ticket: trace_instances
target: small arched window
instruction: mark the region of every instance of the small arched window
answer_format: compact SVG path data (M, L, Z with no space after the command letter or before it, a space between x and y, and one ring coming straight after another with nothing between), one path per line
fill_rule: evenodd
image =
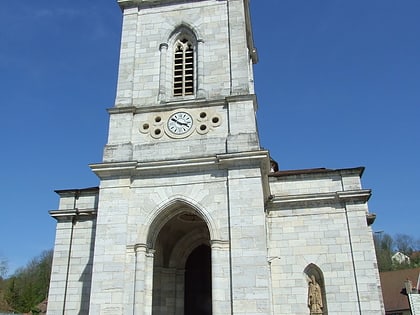
M173 86L173 92L174 96L185 96L194 94L194 46L192 42L185 37L181 37L176 41L174 49L174 55Z

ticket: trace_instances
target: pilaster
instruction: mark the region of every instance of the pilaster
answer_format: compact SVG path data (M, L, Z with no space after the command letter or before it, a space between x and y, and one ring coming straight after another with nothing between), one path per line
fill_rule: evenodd
M263 194L261 168L244 168L238 169L232 169L228 170L228 188L230 220L232 288L233 313L238 315L253 314L270 314L271 310L270 300L269 279L269 271L267 259L267 248L264 203Z
M212 271L212 315L221 315L232 314L231 286L231 282L230 253L230 248L229 241L217 240L213 240L211 243Z
M136 48L137 27L138 13L138 9L136 7L123 10L123 18L122 33L120 53L119 73L117 87L117 92L115 104L116 107L132 106L133 89L134 73L135 69L134 64L135 64Z
M138 244L134 246L135 256L134 286L134 314L142 315L146 313L145 302L146 282L146 277L148 276L146 273L146 260L147 246L144 244Z

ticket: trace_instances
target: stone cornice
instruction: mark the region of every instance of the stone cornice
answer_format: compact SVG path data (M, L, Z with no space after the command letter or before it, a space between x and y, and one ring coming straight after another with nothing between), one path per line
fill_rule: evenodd
M371 195L371 190L365 189L364 190L346 191L342 191L327 193L316 193L310 194L292 195L278 196L274 195L270 196L270 203L267 205L270 211L280 210L284 208L288 208L292 206L306 206L310 207L313 206L326 205L343 202L348 203L366 203Z
M371 195L372 194L370 189L362 189L360 190L349 191L345 191L337 192L336 194L339 200L341 200L347 202L366 202L370 199Z
M209 100L203 99L182 100L176 101L170 101L160 104L146 105L141 107L131 106L118 106L118 104L114 107L107 109L109 114L119 114L130 113L134 114L155 112L164 111L171 111L176 109L180 107L187 109L192 109L200 107L206 107L223 106L227 104L237 102L248 101L252 100L256 104L257 102L255 94L248 94L244 95L238 95L230 96L220 99Z
M97 211L97 209L64 209L62 210L53 210L49 211L49 213L52 217L58 221L69 221L75 219L73 218L80 220L89 219L93 217L96 217Z
M236 102L247 101L251 100L255 102L256 100L256 95L254 94L240 94L242 95L237 95L227 96L226 99L227 102Z
M106 163L90 164L89 166L95 174L97 174L102 180L102 178L110 176L127 177L131 176L136 168L138 162L134 161L128 161L126 162L110 162Z
M337 169L330 169L322 168L310 169L288 170L274 172L269 174L269 177L276 178L280 179L285 177L310 176L318 176L318 174L325 174L329 175L334 173L340 175L351 175L356 174L360 177L362 176L365 168L363 167L353 167L355 168Z
M118 106L118 104L114 107L107 109L109 114L113 114L134 113L132 114L146 113L164 111L171 111L180 107L188 109L191 109L199 107L205 107L222 106L226 104L226 100L224 98L222 99L213 100L197 99L189 100L171 101L160 104L146 105L141 107L131 106Z
M132 8L138 7L139 8L146 8L150 7L166 5L171 4L179 4L191 2L191 0L117 0L117 1L119 5L122 10Z
M122 106L120 107L114 107L107 109L108 113L111 114L118 114L131 113L135 113L137 109L136 107L132 106Z
M155 174L158 172L176 173L184 171L193 171L197 169L209 168L217 168L222 169L236 167L234 168L239 168L244 165L258 165L263 168L266 173L269 166L269 156L268 151L256 151L222 154L209 157L175 160L170 160L147 162L127 161L129 162L112 162L93 164L90 165L92 171L98 175L102 179L109 177L129 177L141 174Z
M265 159L269 163L269 155L268 151L262 150L258 150L258 151L231 153L217 155L217 159L220 164L226 166L232 167L236 165L243 165L245 161L247 164L255 164L254 160L255 161L260 161L264 162ZM263 164L264 168L269 168L269 164L265 165Z
M91 188L73 189L69 189L55 190L56 193L61 196L67 196L65 195L76 197L80 197L82 194L83 196L90 195L94 195L98 193L99 191L99 187L89 187Z
M147 7L156 6L164 4L179 3L185 2L185 0L117 0L117 1L119 5L122 10L124 9L138 7Z

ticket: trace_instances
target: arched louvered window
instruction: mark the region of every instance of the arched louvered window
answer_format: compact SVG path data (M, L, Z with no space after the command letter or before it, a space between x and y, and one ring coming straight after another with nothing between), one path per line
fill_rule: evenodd
M174 96L185 96L194 94L194 46L192 42L186 38L182 37L176 41L174 49L174 59L173 92Z

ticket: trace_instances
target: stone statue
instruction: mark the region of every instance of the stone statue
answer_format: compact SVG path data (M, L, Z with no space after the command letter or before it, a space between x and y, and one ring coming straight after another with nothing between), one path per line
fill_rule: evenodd
M310 310L310 314L313 315L323 314L323 309L322 294L320 285L316 282L315 277L316 276L312 275L309 282L308 295L308 306Z

